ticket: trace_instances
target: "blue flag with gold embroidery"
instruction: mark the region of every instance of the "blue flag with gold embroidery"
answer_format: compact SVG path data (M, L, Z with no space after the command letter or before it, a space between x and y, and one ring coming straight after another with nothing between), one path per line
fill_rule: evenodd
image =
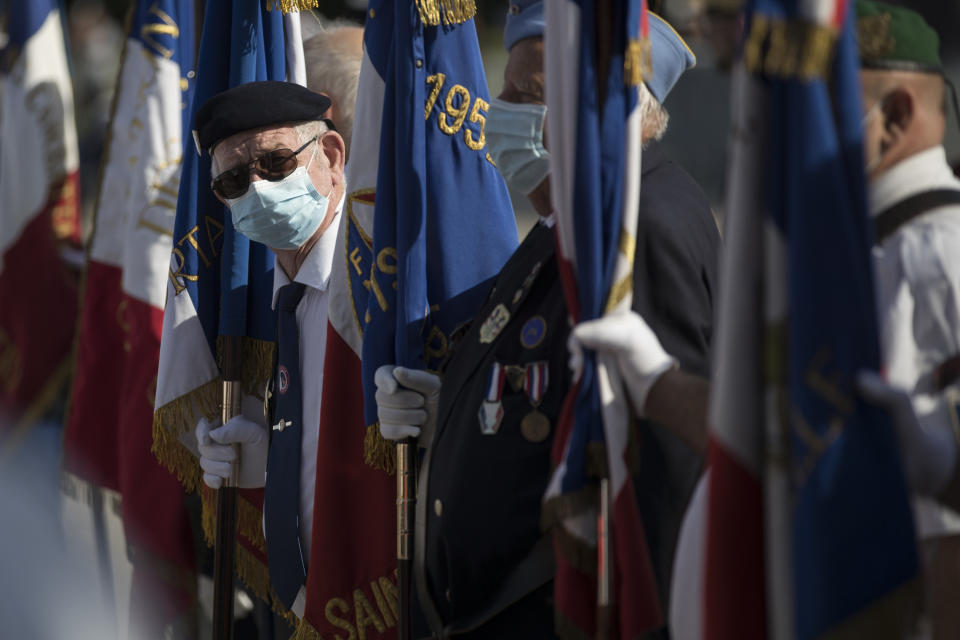
M373 426L377 420L373 374L381 364L393 363L415 368L437 369L447 355L449 335L477 311L489 288L488 280L496 274L517 245L516 223L505 183L485 150L484 126L489 97L476 34L473 2L433 3L408 0L371 1L365 39L369 60L385 83L375 204L371 274L362 355L366 423Z

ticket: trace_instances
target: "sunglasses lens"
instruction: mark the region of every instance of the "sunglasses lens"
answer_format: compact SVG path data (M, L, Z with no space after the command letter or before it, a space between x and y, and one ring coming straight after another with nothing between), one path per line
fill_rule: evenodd
M262 178L273 181L281 180L289 175L296 169L298 164L296 156L293 151L286 149L277 149L258 158L256 162L256 169L258 173Z
M226 199L231 199L239 197L245 193L249 185L249 173L245 167L228 170L221 174L212 182L215 189L220 195Z

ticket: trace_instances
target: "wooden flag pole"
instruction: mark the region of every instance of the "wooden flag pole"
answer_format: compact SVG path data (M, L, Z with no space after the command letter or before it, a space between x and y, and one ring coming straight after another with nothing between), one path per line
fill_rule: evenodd
M399 614L398 627L398 640L409 640L411 636L409 615L411 587L411 553L413 541L413 527L415 512L416 461L414 455L417 450L416 439L408 438L397 444L397 553Z
M237 465L234 465L233 477L217 491L217 519L214 552L214 591L213 640L231 640L233 628L234 585L233 581L237 532ZM222 371L223 380L221 414L223 424L241 412L241 385L240 381L241 339L237 336L222 336L224 351Z

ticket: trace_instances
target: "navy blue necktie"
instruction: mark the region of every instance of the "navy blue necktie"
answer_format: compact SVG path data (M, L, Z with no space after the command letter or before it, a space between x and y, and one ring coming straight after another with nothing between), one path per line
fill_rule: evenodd
M270 581L278 597L287 609L291 607L300 588L305 582L306 572L299 534L299 512L302 415L302 382L301 378L299 336L295 312L306 286L300 283L290 283L280 289L277 307L278 361L275 385L275 409L268 454L264 507L266 546Z

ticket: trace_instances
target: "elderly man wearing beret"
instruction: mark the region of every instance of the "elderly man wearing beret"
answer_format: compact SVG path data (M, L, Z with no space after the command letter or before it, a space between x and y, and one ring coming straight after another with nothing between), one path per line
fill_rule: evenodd
M543 6L538 2L519 1L510 5L504 40L509 53L503 94L492 101L485 129L489 151L511 188L526 195L542 217L498 275L492 292L470 328L456 342L442 381L428 373L384 366L376 372L380 433L389 440L415 435L428 451L420 469L414 562L417 596L427 624L415 630L414 637L515 638L552 637L554 629L552 547L540 530L540 506L550 473L549 455L562 402L571 383L567 346L570 328L555 257L552 212L548 185L549 157L544 141ZM629 367L637 407L644 407L646 392L659 377L694 377L672 370L675 361L661 348L658 337L693 371L706 374L719 236L710 208L695 181L653 148L666 127L667 116L661 102L695 57L668 23L652 16L650 34L654 69L640 90L645 123L641 197L637 249L635 307L651 317L653 332L635 315L639 324L622 327L593 326L582 338L595 348L615 334L641 341L645 359L639 367ZM693 444L650 424L642 437L652 456L643 462L651 477L641 479L654 562L665 587L680 517L702 464L702 419L672 421Z
M344 141L324 116L331 105L328 97L288 82L257 82L241 85L214 96L199 109L194 120L198 145L212 154L212 190L228 208L236 231L271 248L276 255L273 300L277 316L277 360L270 431L242 415L219 427L202 419L196 429L204 480L209 487L219 488L238 461L239 487L265 487L264 524L270 581L282 603L299 615L303 614L305 580L311 536L315 469L328 304L327 290L336 239L337 221L345 199Z

